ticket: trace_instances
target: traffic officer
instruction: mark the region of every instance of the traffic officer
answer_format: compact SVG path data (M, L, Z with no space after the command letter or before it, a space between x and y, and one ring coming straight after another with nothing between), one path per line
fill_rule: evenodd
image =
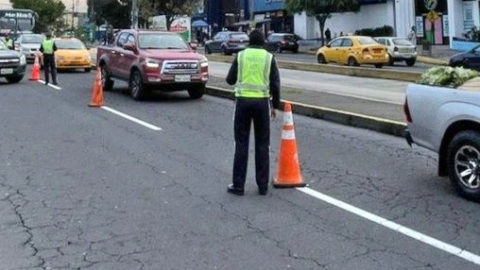
M43 59L45 79L46 86L49 82L49 73L51 73L52 78L54 86L55 85L57 85L57 73L55 59L55 52L57 48L54 41L53 42L51 33L47 33L46 35L46 39L42 42L40 49L40 50L43 54Z
M269 173L270 120L270 117L275 118L277 113L276 112L280 104L280 80L278 68L275 59L273 55L264 49L265 40L263 34L257 30L253 30L249 36L249 46L244 50L238 53L230 69L226 79L227 83L231 85L236 84L235 91L236 103L235 101L234 124L235 152L233 170L233 183L228 186L227 191L237 195L243 195L246 178L249 146L250 128L253 120L254 133L255 135L255 153L256 181L260 195L266 195L268 191Z
M7 49L14 50L14 43L12 39L11 40L10 35L7 35L5 38L5 45L9 48Z

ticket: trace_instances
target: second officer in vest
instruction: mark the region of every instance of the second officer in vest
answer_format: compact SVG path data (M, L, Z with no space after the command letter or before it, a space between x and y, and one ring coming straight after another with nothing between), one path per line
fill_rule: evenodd
M227 191L237 195L243 195L246 178L249 147L249 138L252 121L253 123L255 138L255 157L256 181L260 195L266 195L268 190L269 174L270 119L276 117L276 111L280 104L280 81L278 68L274 56L264 49L264 36L259 30L253 30L249 36L249 46L244 50L238 53L229 71L226 81L231 85L236 84L235 92L236 102L234 116L234 126L235 150L233 172L233 183L229 185Z
M51 73L52 78L54 86L55 85L57 85L57 73L55 59L55 52L57 49L54 40L52 40L52 37L50 33L47 33L46 38L41 45L40 50L43 54L43 62L45 74L45 84L49 84L49 73Z

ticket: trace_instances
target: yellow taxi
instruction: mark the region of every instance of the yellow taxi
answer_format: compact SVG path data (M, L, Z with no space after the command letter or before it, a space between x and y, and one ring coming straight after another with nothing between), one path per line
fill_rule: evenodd
M381 68L389 62L388 50L386 46L380 44L372 38L367 36L342 36L334 39L325 46L319 48L316 54L318 63L325 64L331 62L351 66L359 66L365 64L369 64L373 65L377 68Z
M67 37L65 38L55 38L54 40L57 50L55 53L56 64L57 70L76 69L84 69L85 72L91 72L92 62L91 57L89 51L83 42L76 38Z

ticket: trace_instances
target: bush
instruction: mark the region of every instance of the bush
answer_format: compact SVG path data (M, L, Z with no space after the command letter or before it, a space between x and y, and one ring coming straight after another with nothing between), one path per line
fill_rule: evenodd
M433 67L423 73L421 77L417 82L419 84L456 88L464 83L469 80L480 75L479 72L461 67Z
M360 29L355 31L355 35L369 36L373 37L386 36L393 36L394 32L394 31L393 27L387 25L383 25L385 26L374 28L366 28Z

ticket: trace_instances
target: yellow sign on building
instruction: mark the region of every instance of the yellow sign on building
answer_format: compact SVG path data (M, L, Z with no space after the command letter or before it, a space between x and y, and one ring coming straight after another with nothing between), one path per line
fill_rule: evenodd
M434 11L430 11L426 16L427 19L433 23L434 22L439 18L439 14L438 13Z

